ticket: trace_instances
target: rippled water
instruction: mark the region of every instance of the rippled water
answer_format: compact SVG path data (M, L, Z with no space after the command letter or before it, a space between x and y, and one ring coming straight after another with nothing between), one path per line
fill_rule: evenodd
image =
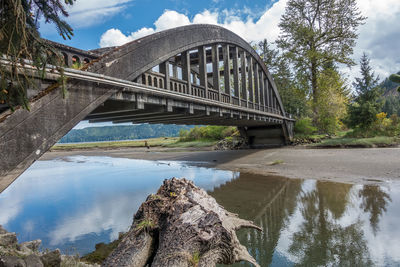
M263 233L252 230L242 230L238 232L239 239L262 266L289 266L293 265L316 266L343 266L400 265L400 231L397 225L400 220L400 183L392 183L385 186L363 185L356 185L308 180L301 180L270 177L189 166L182 162L161 162L104 157L90 157L76 156L63 159L37 162L0 195L0 223L7 229L18 233L19 241L42 239L43 248L60 248L63 252L84 254L93 250L96 243L108 242L118 237L118 232L127 230L131 224L133 215L147 195L156 191L164 179L174 177L185 177L194 180L197 185L206 189L223 206L243 218L252 220L263 228ZM247 264L236 264L241 267Z

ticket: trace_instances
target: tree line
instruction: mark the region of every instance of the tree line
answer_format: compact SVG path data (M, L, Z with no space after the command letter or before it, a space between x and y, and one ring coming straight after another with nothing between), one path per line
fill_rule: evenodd
M395 84L387 79L381 83L371 67L369 57L364 53L360 61L360 74L353 82L348 80L340 70L341 66L351 67L357 64L351 58L358 37L357 32L358 27L363 24L367 18L362 16L358 8L355 0L334 0L330 1L314 0L289 0L284 13L279 24L280 30L280 37L272 44L265 39L254 46L260 55L273 77L283 102L285 110L294 115L297 119L295 130L301 134L319 133L334 134L341 130L353 129L352 135L374 136L378 134L391 135L399 132L398 117L400 113L400 101L399 94L393 89Z
M82 129L73 129L60 140L60 143L90 142L103 141L129 140L138 139L142 139L162 137L172 137L179 136L181 130L189 130L194 126L174 125L152 124L139 124L137 125L112 126L96 127L89 127Z

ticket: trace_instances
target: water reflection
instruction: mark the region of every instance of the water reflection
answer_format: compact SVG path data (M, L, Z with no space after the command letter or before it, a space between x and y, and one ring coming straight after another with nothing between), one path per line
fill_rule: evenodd
M377 186L369 185L364 185L362 190L359 191L359 196L362 197L362 202L359 208L363 208L364 212L370 212L370 218L369 220L372 228L375 235L379 229L379 222L380 218L383 214L383 212L386 212L388 203L392 201L392 200L388 193L387 193Z
M251 220L263 228L263 232L252 230L239 230L238 237L262 266L343 266L400 265L400 230L397 226L400 216L400 182L393 183L389 186L363 185L356 185L309 180L286 179L187 166L183 163L159 162L101 157L71 157L66 160L42 161L37 162L0 196L0 223L10 230L18 233L21 241L39 238L43 240L44 247L51 248L60 247L64 252L72 247L82 254L91 251L97 242L107 242L117 237L118 232L127 230L132 222L132 215L147 195L156 191L163 179L173 177L186 177L194 180L196 184L206 189L222 205L231 212L238 213L240 217ZM234 266L251 266L242 262Z
M398 203L400 190L397 183L393 188L396 194L391 194L387 188L373 185L356 185L319 181L303 180L297 180L241 174L239 179L233 180L223 185L211 193L223 206L245 218L254 221L263 228L263 232L252 230L241 230L238 235L241 242L248 247L250 253L264 266L346 266L399 265L398 253L400 248L398 244L390 251L376 250L377 245L390 249L384 242L391 234L395 235L388 241L393 244L399 241L397 227L386 225L379 233L379 218L389 220L393 217L398 216L400 210L392 205L395 214L390 213L389 205L392 200L391 195L395 196ZM246 263L241 263L234 266L252 266Z
M195 181L195 183L209 190L234 178L239 174L234 172L186 166L182 163L121 159L106 157L82 157L78 156L60 160L44 161L38 161L0 195L0 224L4 225L7 229L18 233L20 242L40 238L44 247L53 249L57 247L63 250L75 250L82 254L90 252L98 242L108 242L117 238L119 232L128 230L132 222L133 215L141 204L150 193L154 193L166 178L177 177L186 177Z

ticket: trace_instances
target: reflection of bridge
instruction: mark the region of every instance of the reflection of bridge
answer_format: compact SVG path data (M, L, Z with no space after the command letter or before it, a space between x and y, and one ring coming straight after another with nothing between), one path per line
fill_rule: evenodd
M231 212L237 213L241 217L253 221L262 228L262 232L251 229L241 230L238 234L240 242L247 247L251 255L263 266L268 266L272 261L273 255L279 239L281 231L285 225L287 218L291 216L296 206L296 199L301 187L301 181L283 178L273 177L267 177L251 174L241 173L240 177L225 184L215 189L210 194L217 199L218 203Z
M160 32L140 39L114 49L103 49L87 52L77 49L60 46L68 66L76 62L86 63L86 72L66 68L65 73L68 78L68 97L64 99L60 90L52 90L53 86L42 92L31 105L31 112L19 110L13 113L6 111L0 115L0 147L2 152L0 156L0 191L10 184L17 176L79 122L86 118L93 122L111 121L113 122L194 124L227 125L239 126L242 135L248 138L250 144L254 146L281 144L291 138L293 121L285 112L275 85L266 67L261 59L248 43L233 33L218 26L204 25L191 25ZM48 76L49 80L41 81L41 87L45 88L59 76L52 71Z

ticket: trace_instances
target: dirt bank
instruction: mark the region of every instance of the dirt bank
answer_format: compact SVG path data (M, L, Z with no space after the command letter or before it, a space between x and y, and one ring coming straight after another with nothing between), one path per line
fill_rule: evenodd
M230 170L257 173L265 175L277 175L295 178L305 178L329 180L356 183L366 183L389 182L394 179L400 179L400 148L342 149L311 149L299 147L285 147L272 149L254 150L219 151L192 149L151 148L150 150L143 148L127 148L108 150L88 150L48 152L42 156L41 160L60 158L75 155L120 157L136 159L183 161L187 161L194 165L207 166Z

